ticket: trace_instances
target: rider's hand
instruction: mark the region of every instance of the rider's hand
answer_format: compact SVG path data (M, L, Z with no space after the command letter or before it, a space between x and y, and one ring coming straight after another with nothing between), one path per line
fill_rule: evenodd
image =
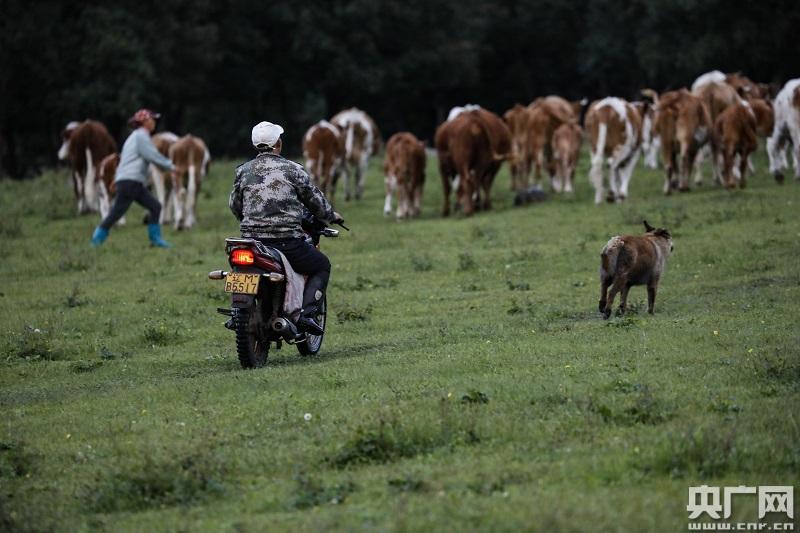
M342 216L337 212L334 211L334 213L332 223L337 224L344 222L344 220Z

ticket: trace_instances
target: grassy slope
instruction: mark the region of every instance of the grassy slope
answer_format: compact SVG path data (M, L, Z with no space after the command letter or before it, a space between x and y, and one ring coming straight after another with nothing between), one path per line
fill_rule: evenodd
M729 192L710 186L687 195L662 197L660 172L637 169L628 204L593 206L583 156L576 198L513 209L504 168L494 189L495 211L468 219L439 219L441 190L434 162L430 159L423 220L398 224L382 217L382 178L374 161L363 202L339 206L354 231L324 245L334 265L329 332L320 357L303 359L290 346L271 354L268 369L245 372L238 368L232 337L213 308L227 303L220 283L205 280L206 271L225 266L223 238L237 232L226 202L234 163L216 163L199 200L199 226L191 232L164 231L174 250L149 249L138 206L101 250L87 247L95 217L74 217L64 172L23 183L0 183L2 361L0 365L0 526L38 529L209 530L422 528L565 531L660 531L685 529L687 485L797 484L800 459L798 313L800 283L797 182L779 188L768 178L762 149L749 190ZM640 218L673 229L675 245L652 318L644 314L645 289L632 289L633 316L603 322L596 313L598 253L610 235L640 231ZM756 514L755 498L736 509L751 520Z

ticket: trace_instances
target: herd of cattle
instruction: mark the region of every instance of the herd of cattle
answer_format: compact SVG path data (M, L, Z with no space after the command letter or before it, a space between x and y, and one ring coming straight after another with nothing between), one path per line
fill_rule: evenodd
M491 208L490 190L502 162L509 162L512 190L520 191L539 186L546 171L554 194L574 191L574 178L583 138L588 139L591 157L589 179L595 190L595 203L625 200L636 163L643 154L646 167L657 168L659 151L665 174L664 193L689 190L692 173L696 184L702 183L702 161L710 159L715 181L729 188L745 186L752 152L758 147L758 137L766 138L771 173L780 184L788 167L787 148L791 145L795 176L800 179L800 78L789 81L775 96L768 85L755 83L744 76L713 71L700 76L691 87L660 93L645 88L642 101L629 102L613 96L597 100L586 106L586 100L571 102L555 95L538 98L527 106L517 104L501 117L476 105L453 108L445 121L436 130L434 141L444 193L442 215L451 213L450 193L455 192L456 205L465 215ZM345 199L362 197L369 159L379 152L383 139L373 118L355 107L312 125L303 137L304 164L317 185L333 201L337 180L343 173ZM98 211L105 217L113 194L113 177L119 158L115 141L99 121L67 124L59 157L70 160L79 212ZM181 137L165 132L153 136L154 145L174 162L178 170L170 181L151 165L151 182L162 205L162 222L172 221L176 229L189 228L195 223L196 198L211 157L203 140L191 135ZM398 132L388 139L384 161L385 189L384 215L390 216L395 195L397 219L419 215L425 174L426 145L409 132Z

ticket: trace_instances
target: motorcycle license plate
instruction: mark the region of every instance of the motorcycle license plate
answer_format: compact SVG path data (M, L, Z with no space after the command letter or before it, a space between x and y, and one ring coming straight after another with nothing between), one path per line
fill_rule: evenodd
M260 276L259 274L229 273L225 279L225 292L231 293L248 294L256 294L257 292Z

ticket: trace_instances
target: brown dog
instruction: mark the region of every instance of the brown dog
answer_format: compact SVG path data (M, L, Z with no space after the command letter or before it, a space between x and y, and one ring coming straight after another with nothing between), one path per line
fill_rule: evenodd
M635 285L647 285L648 299L648 313L653 314L658 283L664 271L666 260L673 248L672 239L669 231L662 228L655 228L643 221L647 233L640 236L616 236L611 238L601 252L600 281L601 282L599 308L606 320L610 316L616 294L621 293L619 313L624 315L629 288Z

